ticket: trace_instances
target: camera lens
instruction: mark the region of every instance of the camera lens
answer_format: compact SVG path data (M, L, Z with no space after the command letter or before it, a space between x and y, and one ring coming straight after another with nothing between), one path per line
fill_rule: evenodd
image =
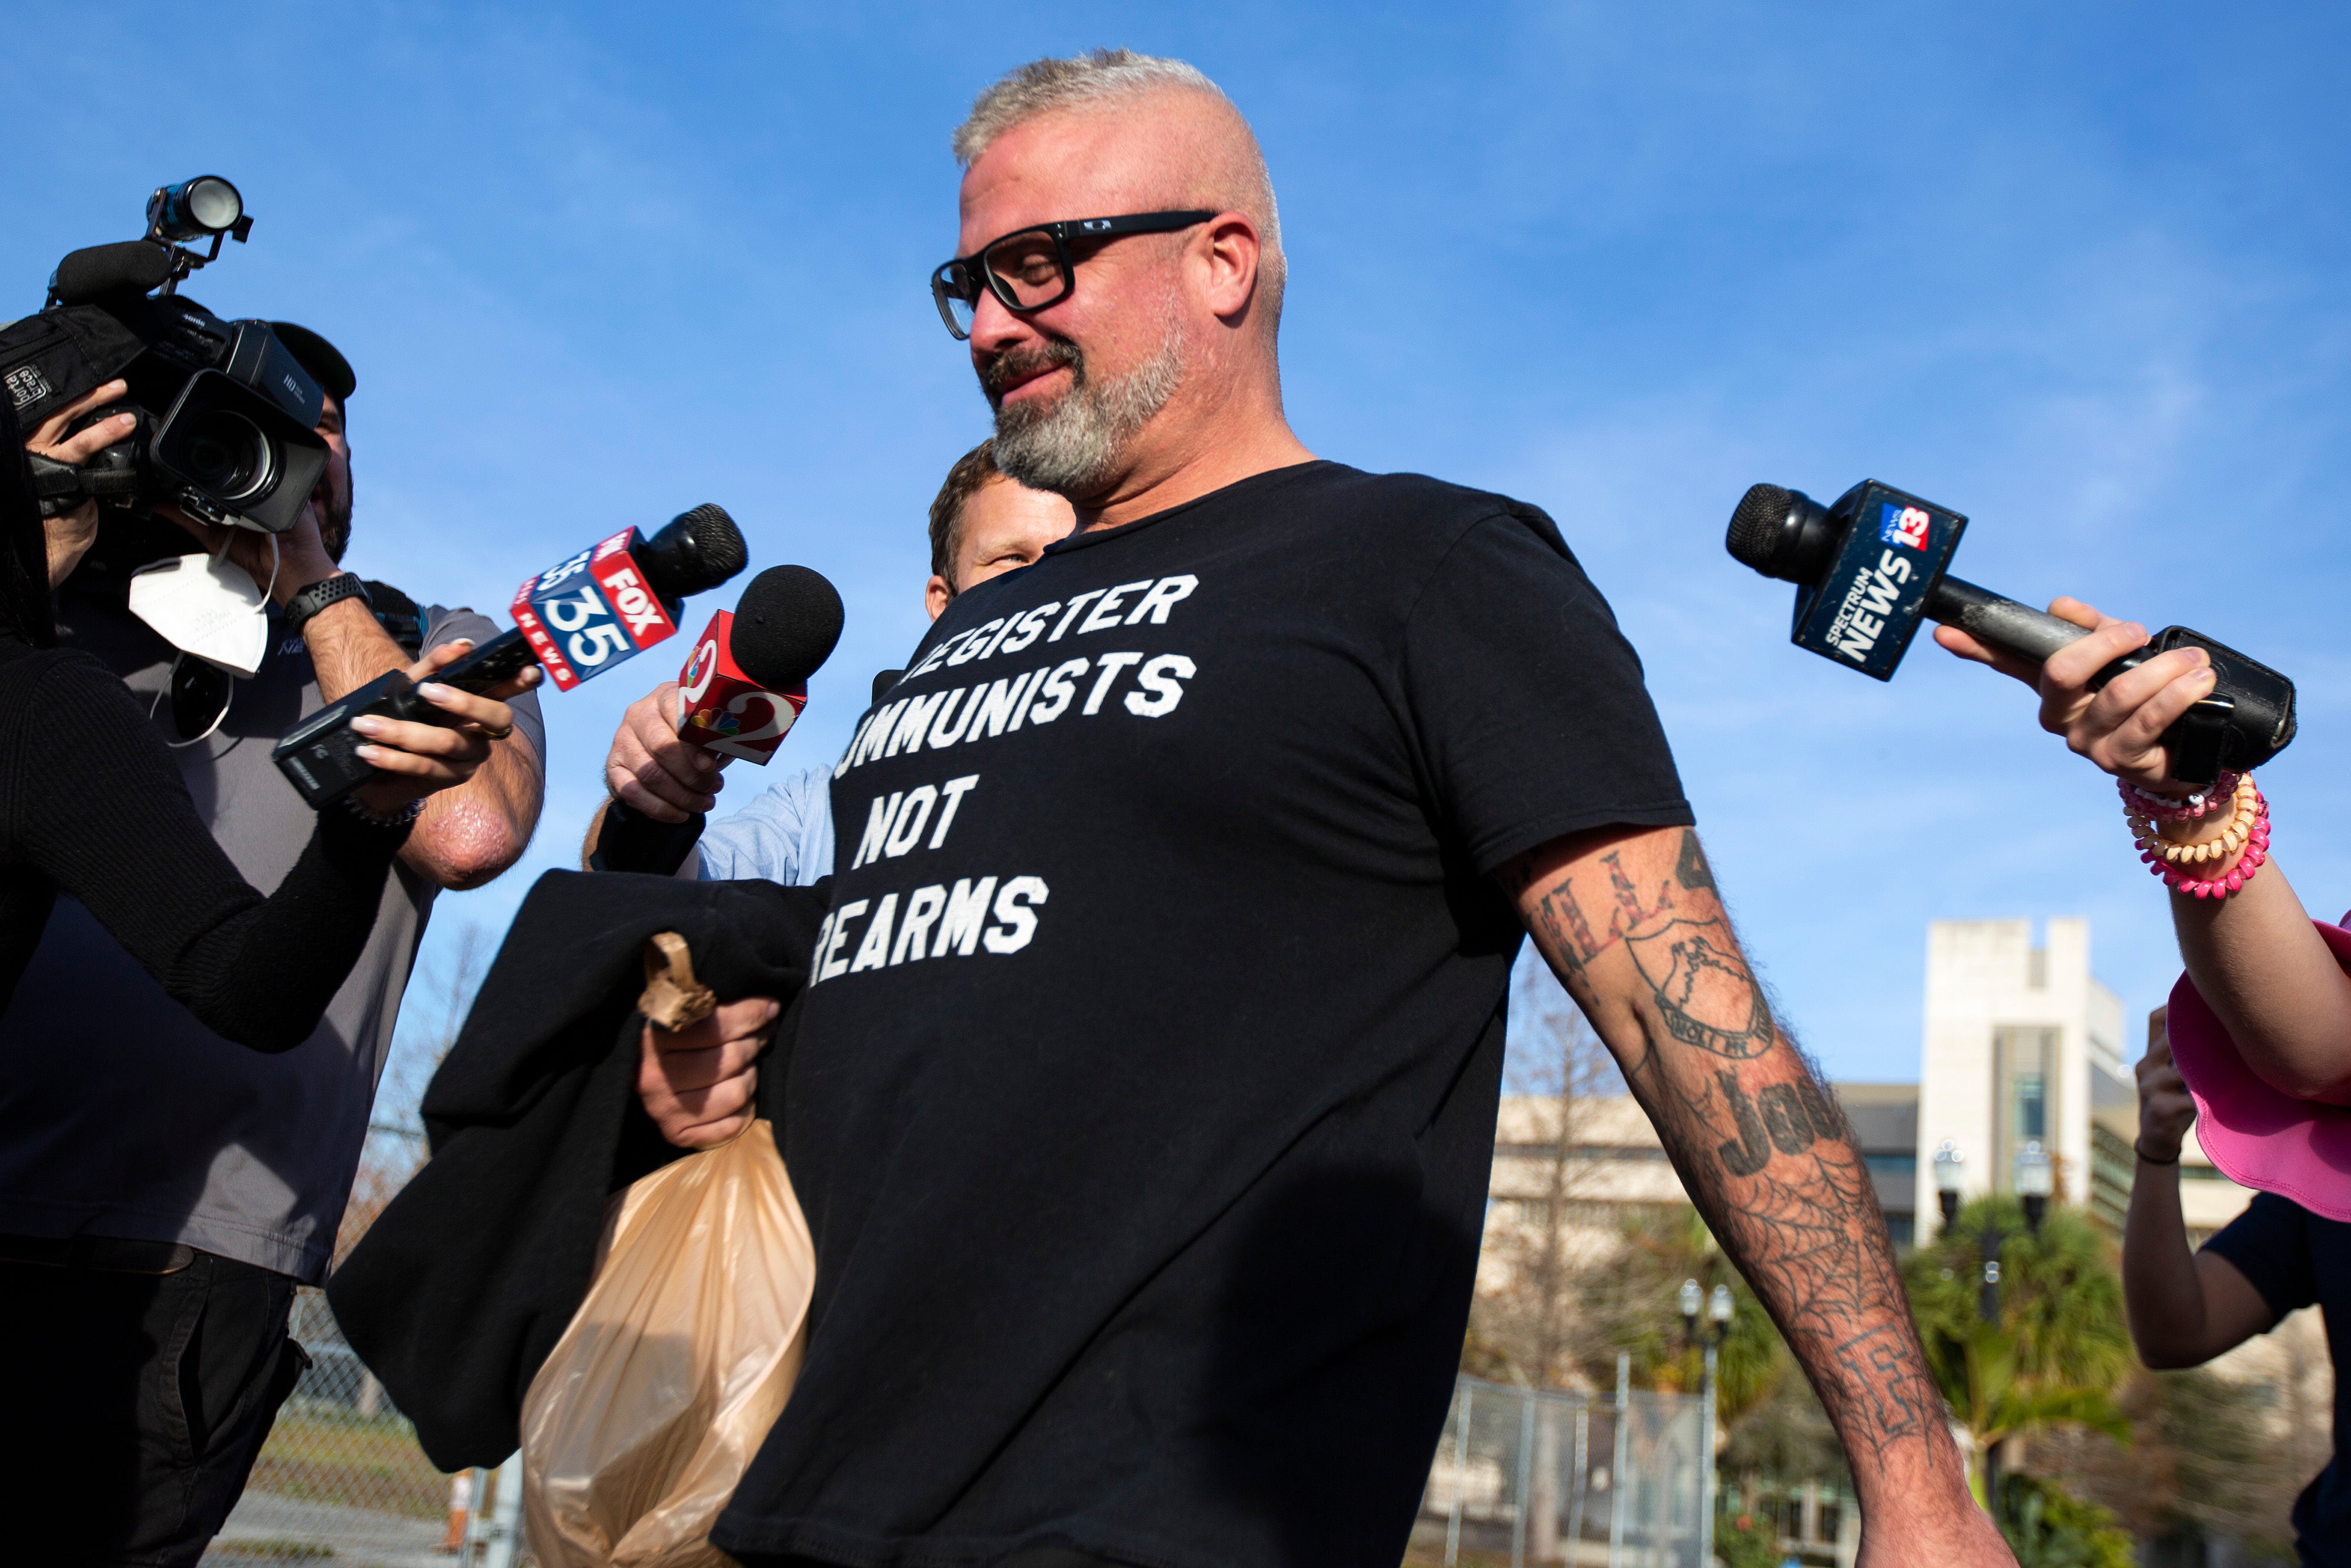
M203 412L188 432L181 457L187 476L218 499L228 503L247 500L266 492L276 469L272 444L255 423L241 413L217 408Z

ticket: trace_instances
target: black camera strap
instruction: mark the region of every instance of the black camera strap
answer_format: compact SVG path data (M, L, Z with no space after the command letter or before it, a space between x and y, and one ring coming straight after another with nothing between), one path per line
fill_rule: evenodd
M135 468L123 459L128 454L110 447L85 465L63 464L37 453L27 453L42 517L53 517L70 511L86 501L131 500L139 492L139 477Z

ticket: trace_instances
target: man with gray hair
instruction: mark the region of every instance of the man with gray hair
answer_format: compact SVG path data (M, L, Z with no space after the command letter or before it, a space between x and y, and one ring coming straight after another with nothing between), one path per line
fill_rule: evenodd
M1024 67L985 92L961 131L961 254L933 275L934 298L997 412L996 460L1014 478L1069 497L1080 526L1034 564L958 596L833 770L842 854L789 1066L786 1145L820 1254L803 1372L712 1540L746 1563L1387 1566L1400 1560L1447 1406L1473 1281L1499 1092L1507 975L1528 933L1617 1058L1706 1219L1780 1325L1838 1427L1860 1491L1865 1565L2013 1563L1970 1491L1907 1312L1886 1228L1850 1126L1772 1014L1733 936L1633 652L1547 516L1505 497L1316 460L1285 423L1275 345L1283 271L1273 195L1254 136L1229 100L1190 66L1116 50ZM740 1108L757 1041L746 1039L665 1133Z

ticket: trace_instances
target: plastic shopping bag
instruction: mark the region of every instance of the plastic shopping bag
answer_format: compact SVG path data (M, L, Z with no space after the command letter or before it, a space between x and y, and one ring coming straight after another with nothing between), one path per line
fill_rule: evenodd
M608 1244L586 1298L530 1386L521 1413L524 1499L530 1542L544 1568L716 1568L730 1562L705 1538L778 1414L799 1369L814 1273L813 1244L767 1122L759 1120L728 1144L681 1158L629 1186L607 1226Z

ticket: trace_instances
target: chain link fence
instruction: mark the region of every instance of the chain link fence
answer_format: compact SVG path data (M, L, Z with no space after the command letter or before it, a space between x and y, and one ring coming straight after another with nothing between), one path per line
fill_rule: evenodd
M475 1518L476 1496L495 1516L498 1488L482 1472L443 1473L423 1455L413 1428L344 1340L320 1291L298 1291L290 1331L311 1362L279 1415L253 1469L247 1488L203 1563L205 1568L242 1568L316 1563L343 1568L515 1568L531 1561L526 1550L494 1564L485 1536L492 1518Z
M1608 1568L1699 1568L1701 1401L1689 1396L1630 1392L1618 1400L1522 1390L1462 1376L1437 1448L1405 1563L1415 1568L1495 1568L1561 1563ZM412 1427L343 1339L320 1291L299 1291L291 1329L312 1363L281 1411L235 1510L204 1560L204 1568L246 1568L314 1563L340 1568L537 1568L519 1527L517 1468L446 1475L426 1459Z
M1461 1376L1421 1505L1407 1561L1415 1568L1525 1568L1529 1564L1562 1563L1610 1568L1700 1568L1703 1482L1701 1401L1693 1396L1629 1392L1615 1399L1520 1389Z

